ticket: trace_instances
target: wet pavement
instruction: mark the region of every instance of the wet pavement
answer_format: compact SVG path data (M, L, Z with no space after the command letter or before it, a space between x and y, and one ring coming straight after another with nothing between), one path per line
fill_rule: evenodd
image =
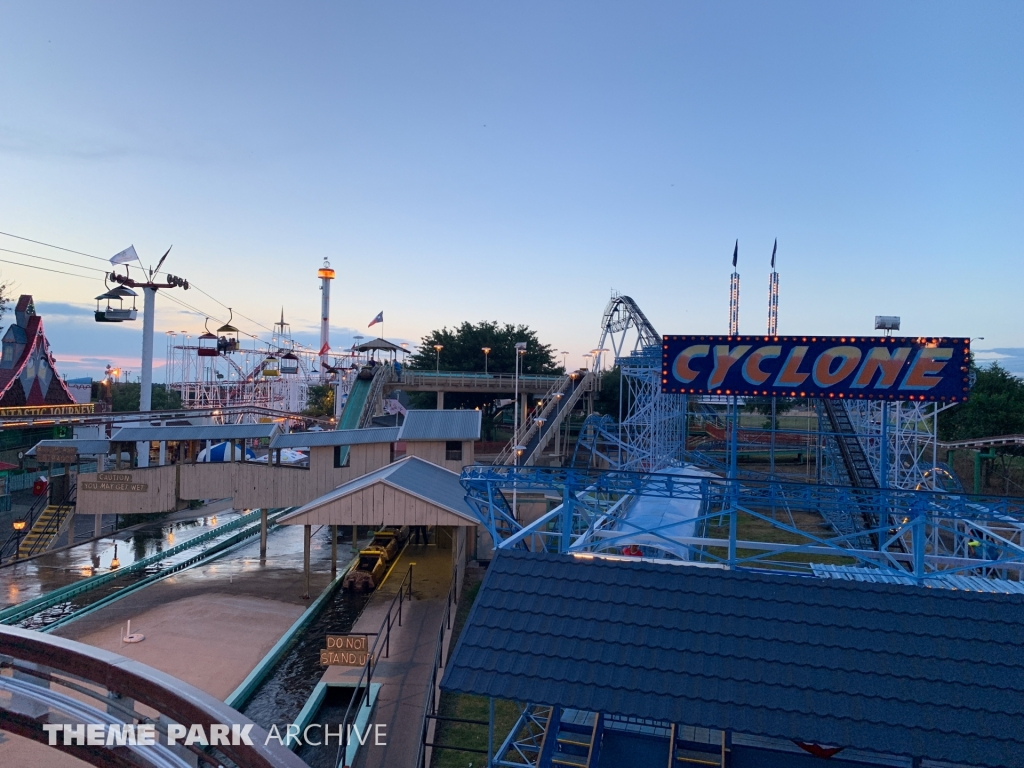
M138 560L163 551L238 518L241 514L231 509L201 510L175 514L178 519L171 518L122 530L99 539L61 550L50 552L28 560L13 563L0 568L0 608L24 602L94 575L111 571L111 563L116 559L122 569ZM172 558L153 566L154 572L172 563ZM184 559L190 556L186 551L174 557Z

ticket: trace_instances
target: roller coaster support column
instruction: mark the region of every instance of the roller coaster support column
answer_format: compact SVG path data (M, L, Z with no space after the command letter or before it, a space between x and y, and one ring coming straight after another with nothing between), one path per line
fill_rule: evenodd
M888 423L889 419L888 402L883 401L881 408L880 443L880 457L879 486L884 492L888 487L889 444L888 433ZM879 550L885 550L886 526L888 519L888 510L883 501L879 511L879 531L878 536Z
M739 427L738 398L734 395L732 399L731 409L732 411L732 427L730 435L730 450L728 475L729 479L735 481L738 474L738 431ZM735 503L737 492L737 487L735 482L730 485L732 502Z
M562 516L561 524L562 528L561 535L559 542L559 552L564 554L568 552L571 543L570 538L572 529L573 507L573 496L567 484L563 489Z
M919 580L925 576L925 528L926 516L922 510L916 509L914 516L912 534L912 544L913 566L915 578Z
M974 452L974 477L973 490L975 495L981 495L982 489L982 459L996 459L996 453L994 448L990 448L984 451L980 450Z

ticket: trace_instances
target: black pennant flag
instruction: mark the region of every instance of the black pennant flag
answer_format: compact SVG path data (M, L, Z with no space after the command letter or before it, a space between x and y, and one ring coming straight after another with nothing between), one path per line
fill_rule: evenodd
M773 271L775 268L775 263L777 247L777 237L773 247L773 251L771 259L771 267Z
M737 266L738 256L738 238L735 245L732 261L734 268Z

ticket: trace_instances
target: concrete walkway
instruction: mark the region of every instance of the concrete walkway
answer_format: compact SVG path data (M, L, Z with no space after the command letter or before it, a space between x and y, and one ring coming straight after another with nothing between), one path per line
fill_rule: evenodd
M373 596L351 632L375 633L379 630L392 600L410 565L413 569L413 600L404 604L402 626L392 625L389 657L380 659L371 681L382 685L370 722L386 725L386 746L376 746L371 738L358 752L353 768L387 768L395 766L415 766L419 747L421 719L428 685L433 665L437 635L443 615L452 573L452 551L431 546L409 546L403 552L388 579ZM331 666L323 677L324 682L356 682L362 670Z

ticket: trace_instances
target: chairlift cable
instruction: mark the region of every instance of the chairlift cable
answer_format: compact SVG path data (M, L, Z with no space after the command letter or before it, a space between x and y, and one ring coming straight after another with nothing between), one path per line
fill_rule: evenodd
M62 247L20 236L10 233L0 231L0 235L37 244L56 249L106 262L110 260L104 258Z
M99 278L92 276L81 275L44 267L12 261L4 259L0 259L0 263L10 264L49 272L59 274L93 280L98 280Z
M42 260L73 267L102 273L106 274L107 270L77 264L58 260L4 248L0 248L3 252Z

